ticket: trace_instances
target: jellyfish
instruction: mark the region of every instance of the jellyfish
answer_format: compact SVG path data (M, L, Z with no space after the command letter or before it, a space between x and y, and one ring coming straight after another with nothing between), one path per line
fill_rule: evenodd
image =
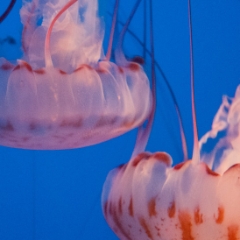
M137 139L137 145L129 162L116 168L109 173L103 187L102 200L102 209L107 222L119 239L124 240L171 240L175 239L192 240L213 240L217 239L236 240L240 238L240 210L239 206L240 194L239 188L240 184L239 135L239 111L240 87L238 87L233 98L225 97L213 121L212 128L198 142L198 136L196 120L194 94L194 75L191 10L191 1L188 0L188 9L190 36L190 51L192 112L194 139L194 146L192 159L187 159L174 166L171 156L165 152L158 152L152 153L144 151L140 141L147 141L146 138Z
M53 0L49 1L40 0L24 1L20 12L21 20L23 25L22 40L23 58L12 62L0 57L0 145L28 149L67 149L83 147L99 143L120 135L142 124L151 112L152 100L149 81L142 66L135 61L129 61L125 58L120 43L115 52L115 62L111 61L112 43L114 32L114 19L108 49L108 53L104 54L102 45L104 36L104 27L97 14L98 4L97 0L90 1L82 0ZM15 1L11 1L13 6Z

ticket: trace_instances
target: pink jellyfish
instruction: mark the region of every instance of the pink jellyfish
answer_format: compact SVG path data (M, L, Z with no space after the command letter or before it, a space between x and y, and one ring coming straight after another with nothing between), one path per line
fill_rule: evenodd
M14 64L3 58L0 58L0 144L6 146L30 149L63 149L83 147L104 141L124 133L142 124L149 115L152 103L149 81L141 65L135 62L127 61L121 49L121 43L116 50L115 56L116 63L110 61L113 37L116 20L116 5L108 50L104 56L102 45L104 34L103 25L97 15L98 5L97 0L59 0L55 1L34 0L30 1L24 1L20 14L23 25L22 46L24 53L23 59L18 59Z
M102 206L105 218L111 228L121 240L175 240L179 239L188 240L216 240L220 239L233 240L240 239L240 193L239 136L240 87L239 86L233 99L225 97L213 121L212 129L198 142L195 111L193 86L194 80L191 25L191 6L189 1L189 15L190 37L191 63L192 103L192 109L194 132L194 147L192 160L185 160L181 163L172 167L172 159L167 153L163 152L152 153L140 152L144 150L139 143L146 141L146 138L138 138L137 145L131 160L126 164L115 169L110 172L104 185L102 197ZM218 137L218 134L225 135L219 139L211 152L204 153L204 143Z

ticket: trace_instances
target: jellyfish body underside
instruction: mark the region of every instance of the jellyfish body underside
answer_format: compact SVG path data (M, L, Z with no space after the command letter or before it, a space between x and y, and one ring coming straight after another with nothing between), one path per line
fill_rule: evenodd
M88 66L82 66L77 70L70 74L64 73L57 69L44 69L34 70L25 62L19 62L18 66L12 69L10 64L6 63L3 68L9 67L9 70L0 70L1 76L7 76L2 79L2 93L0 97L0 145L11 146L22 148L39 149L60 149L73 148L90 145L107 140L122 134L141 124L149 114L150 98L150 91L147 93L149 101L145 102L137 92L149 88L147 76L142 72L136 79L135 71L130 68L122 70L114 64L107 62L99 63L100 69L96 70ZM120 75L116 79L112 72Z

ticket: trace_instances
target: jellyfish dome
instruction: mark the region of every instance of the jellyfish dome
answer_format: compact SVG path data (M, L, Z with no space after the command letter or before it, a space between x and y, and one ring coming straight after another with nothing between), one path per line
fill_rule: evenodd
M109 173L103 189L102 200L102 206L105 218L112 229L121 240L171 240L175 239L194 240L216 240L220 239L235 240L240 239L240 210L239 206L240 196L240 154L239 139L240 87L238 87L234 98L223 97L223 102L215 116L211 130L203 136L199 142L201 153L200 161L192 160L185 161L172 167L172 159L167 153L159 152L153 154L145 152L133 157L128 163L113 170ZM213 147L213 141L215 141L214 147L210 148L206 146L210 141Z
M0 57L0 144L6 146L30 149L59 149L76 148L95 144L112 138L122 134L142 124L148 116L151 109L151 94L148 79L142 67L134 62L130 62L121 56L115 55L117 64L106 59L104 55L102 45L104 34L103 24L98 17L98 5L97 0L81 0L77 1L59 0L35 0L31 1L24 1L20 13L23 25L22 44L24 56L13 63Z

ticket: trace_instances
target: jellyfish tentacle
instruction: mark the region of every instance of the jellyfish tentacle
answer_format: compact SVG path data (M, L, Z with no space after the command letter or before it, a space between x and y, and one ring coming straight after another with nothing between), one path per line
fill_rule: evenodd
M184 161L188 160L188 151L185 133L185 130L183 124L181 111L172 87L166 76L166 75L160 65L156 59L155 58L154 63L155 65L157 70L158 70L162 77L164 82L165 83L170 94L175 108L176 110L180 131L180 134L182 146L183 156ZM151 56L151 52L149 50L146 46L144 42L146 40L141 41L137 35L130 29L128 27L127 31L143 48L144 53L143 56L144 56L143 59L145 59L146 58L145 53L146 53L150 56ZM118 22L119 24L123 26L125 25L123 22L119 21ZM113 15L109 12L108 13L109 15Z
M6 18L9 14L13 8L16 2L16 0L11 0L11 1L4 13L0 16L0 23L2 23Z
M36 10L36 7L38 3L38 0L34 0L30 3L29 4L29 9L27 13L27 16L25 21L24 22L22 17L23 24L22 39L22 46L23 52L27 55L29 47L29 42L31 38L29 32L33 31L32 24L30 24L34 21L36 21L36 15L34 15L34 11ZM21 15L24 15L22 11Z
M125 34L135 14L142 0L137 0L137 1L134 6L131 13L130 14L130 15L127 20L127 21L124 26L121 32L119 38L119 42L118 42L120 49L122 46Z
M196 117L195 101L194 88L194 63L193 44L192 29L192 25L191 6L191 0L188 0L188 12L189 30L190 49L190 65L191 83L191 95L192 113L193 129L194 137L194 141L193 156L192 158L194 163L198 163L200 160L200 155L198 139L198 135Z
M46 67L52 67L53 65L50 52L50 39L52 30L55 23L62 14L75 3L78 1L76 0L70 0L57 14L52 21L49 27L46 35L45 44L45 61Z
M115 49L116 62L118 63L122 63L126 62L125 56L124 55L122 51L122 46L125 34L135 14L142 0L137 0L137 1L134 6L130 15L127 20L127 21L124 25L122 31L120 33L116 50Z
M156 65L156 66L163 78L164 82L165 82L173 100L174 105L176 110L179 123L181 140L182 144L183 155L183 159L186 161L188 158L188 153L186 140L184 128L183 126L181 112L174 93L170 84L168 81L166 76L159 64L155 59L153 56L153 63L151 64ZM123 38L127 30L139 43L143 48L145 54L145 52L149 54L152 60L152 53L147 49L146 45L146 37L144 37L145 40L142 42L128 27L133 16L138 7L138 4L140 4L140 1L138 1L135 6L132 12L127 23L125 24L121 22L119 23L124 27L121 33L119 40L119 46L122 46ZM148 139L147 135L149 135L151 130L150 123L153 119L149 122L149 120L147 124L148 126L144 129L142 126L139 128L135 149L132 156L133 156L144 150L147 143L147 139ZM145 17L146 8L146 0L144 3L144 19L146 16ZM144 35L146 35L146 24L144 24ZM152 84L152 88L156 88L156 84ZM145 138L145 140L139 140L142 139ZM153 43L150 45L153 46ZM146 58L144 55L144 59ZM156 95L155 93L152 95ZM141 145L140 141L142 141ZM157 100L152 99L155 101ZM154 117L153 115L152 118ZM150 116L149 119L150 121ZM148 134L146 133L149 132ZM139 145L138 147L136 146Z
M147 46L146 48L147 38L147 2L148 1L144 0L143 14L144 18L143 29L143 58L145 62L146 60L146 50Z
M156 82L155 67L155 63L154 44L154 38L153 21L152 16L153 18L152 0L150 0L149 5L150 3L150 12L149 16L150 20L150 35L151 55L151 75L152 73L151 80L152 86L151 90L152 96L152 107L148 120L146 128L143 127L143 124L139 129L135 146L133 152L132 157L144 151L146 147L149 137L151 131L155 113L156 107Z
M117 0L115 1L114 12L112 22L112 24L110 34L109 40L107 53L106 56L106 60L109 61L111 56L112 49L113 39L115 31L116 21L117 23L117 17L119 4L119 0Z

